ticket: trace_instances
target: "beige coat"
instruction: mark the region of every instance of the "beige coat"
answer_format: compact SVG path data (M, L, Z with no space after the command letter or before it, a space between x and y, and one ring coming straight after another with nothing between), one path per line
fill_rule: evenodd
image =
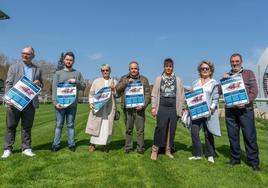
M111 98L110 99L102 109L101 109L95 114L94 115L92 111L90 111L85 132L91 135L95 136L99 136L99 134L102 122L103 116L102 118L103 110L105 107L108 115L109 133L109 135L112 135L113 128L114 118L116 107L115 93L113 93ZM93 83L90 90L89 95L89 102L93 97L93 96L96 92L97 91L105 86L105 82L104 78L97 78ZM117 84L116 80L110 79L108 84L109 86L113 81L115 86Z
M181 117L182 115L182 109L184 102L184 90L182 82L180 78L178 77L176 77L176 108L177 116ZM151 97L152 108L155 108L157 114L159 108L160 96L160 92L161 76L158 76L156 79L155 84L154 84L152 92Z

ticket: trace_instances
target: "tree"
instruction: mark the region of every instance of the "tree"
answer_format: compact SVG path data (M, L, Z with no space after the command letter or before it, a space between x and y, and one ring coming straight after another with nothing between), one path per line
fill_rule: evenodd
M64 68L64 62L63 61L64 57L64 53L62 52L59 60L58 63L56 71L61 70Z

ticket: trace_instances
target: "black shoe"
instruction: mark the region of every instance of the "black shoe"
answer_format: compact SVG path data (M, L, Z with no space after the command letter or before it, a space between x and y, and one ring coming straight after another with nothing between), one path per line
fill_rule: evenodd
M131 150L125 150L125 154L128 154L133 151Z
M75 152L76 148L75 146L70 146L69 149L70 151Z
M61 149L58 147L52 146L51 150L52 152L56 152Z
M260 171L260 167L258 166L252 166L252 170L257 172Z
M137 150L137 154L138 153L142 155L144 154L144 150Z
M238 161L231 160L225 163L228 164L232 166L238 165L242 162Z

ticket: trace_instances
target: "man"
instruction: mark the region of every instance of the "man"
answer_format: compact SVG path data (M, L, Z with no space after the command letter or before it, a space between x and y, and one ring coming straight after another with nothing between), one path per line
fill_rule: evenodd
M234 165L240 164L241 157L240 138L240 127L242 130L247 158L247 163L251 166L254 171L260 171L259 164L257 137L256 132L253 102L256 98L258 94L256 79L254 74L251 70L243 69L242 64L243 62L242 57L239 53L235 53L230 56L231 72L224 74L224 78L228 77L235 74L241 74L246 88L247 94L249 98L249 104L236 105L231 108L225 108L225 116L227 129L230 145L230 152L231 156L230 160L227 164Z
M60 145L62 129L64 125L64 120L66 117L66 124L68 131L68 146L70 150L74 152L75 150L75 145L74 136L75 132L74 127L74 123L76 114L77 106L77 94L75 101L69 106L65 108L60 104L57 101L57 87L58 83L71 83L76 84L77 90L84 90L85 86L84 80L82 74L78 71L73 68L73 66L75 59L73 52L68 52L64 54L64 68L61 70L56 71L56 72L53 79L52 92L52 99L54 106L55 104L56 116L56 124L54 140L52 146L51 150L54 152L58 151L60 149Z
M116 90L119 96L122 95L121 101L122 105L122 107L125 117L126 131L125 152L126 153L132 152L133 148L132 136L134 125L135 124L137 132L137 152L141 154L143 154L145 149L144 144L144 132L145 114L145 110L149 102L150 98L150 88L148 80L146 77L139 74L139 64L135 61L133 61L129 63L129 73L126 75L122 76L119 82L116 87ZM144 93L144 106L138 106L134 108L126 108L125 103L125 90L127 87L128 83L133 83L138 80L142 82Z
M6 132L5 137L4 152L1 158L7 158L11 155L13 147L11 146L14 144L16 135L16 129L20 119L22 128L21 131L22 153L27 156L32 157L35 155L32 151L31 146L31 131L33 124L35 114L35 110L39 104L37 95L21 112L16 108L8 101L6 101L7 108L6 115ZM33 47L27 47L22 49L21 56L21 62L15 64L10 67L7 75L5 91L7 93L24 75L31 80L37 85L42 86L42 78L40 69L36 65L32 63L32 61L35 55Z

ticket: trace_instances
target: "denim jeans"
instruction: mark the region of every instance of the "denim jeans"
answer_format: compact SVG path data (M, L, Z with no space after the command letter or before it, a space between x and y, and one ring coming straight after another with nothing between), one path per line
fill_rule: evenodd
M61 137L62 129L64 125L64 120L66 117L66 123L68 135L68 147L72 147L75 146L74 136L75 132L74 128L74 124L76 113L76 107L71 106L60 110L56 109L56 126L54 139L53 143L53 147L55 147L59 148L60 146Z

